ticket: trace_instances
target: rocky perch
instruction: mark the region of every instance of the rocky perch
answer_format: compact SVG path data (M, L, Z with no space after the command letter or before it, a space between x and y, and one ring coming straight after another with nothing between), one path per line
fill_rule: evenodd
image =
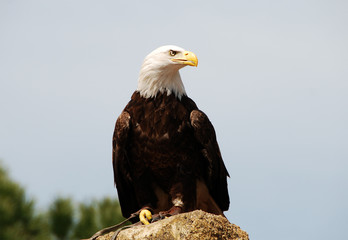
M210 239L208 240L216 239L249 240L248 234L245 231L241 230L239 226L232 224L225 218L221 216L210 214L200 210L197 210L192 212L180 214L145 226L146 225L137 226L123 230L118 234L117 240L125 240L132 239L136 240L145 239L160 239L167 240L182 239L198 240ZM113 231L111 233L98 237L97 240L109 240L113 235Z

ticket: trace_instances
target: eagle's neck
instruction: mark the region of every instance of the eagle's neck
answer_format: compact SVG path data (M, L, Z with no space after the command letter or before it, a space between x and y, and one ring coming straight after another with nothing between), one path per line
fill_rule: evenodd
M171 68L159 69L152 69L148 67L143 66L140 72L138 83L137 91L139 91L141 96L146 98L155 97L159 93L167 93L167 95L174 94L177 98L181 99L182 95L187 95L182 81L178 69Z

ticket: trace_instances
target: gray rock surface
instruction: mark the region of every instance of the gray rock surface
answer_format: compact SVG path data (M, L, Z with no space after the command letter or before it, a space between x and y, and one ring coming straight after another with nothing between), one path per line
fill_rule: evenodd
M147 225L136 226L122 231L118 234L117 240L127 240L131 239L138 240L142 239L171 240L175 239L206 240L220 239L245 240L249 240L248 234L245 231L241 230L239 226L230 223L225 217L207 213L199 210L181 214ZM110 240L113 235L113 231L111 233L98 237L97 240Z

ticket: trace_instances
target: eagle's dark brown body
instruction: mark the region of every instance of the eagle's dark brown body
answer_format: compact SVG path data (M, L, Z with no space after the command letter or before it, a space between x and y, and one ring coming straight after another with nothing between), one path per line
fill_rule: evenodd
M140 96L139 92L135 92L117 121L113 139L113 164L115 181L123 214L126 217L144 207L152 207L156 212L168 210L173 204L173 200L179 198L184 202L184 211L199 209L218 214L228 209L229 205L229 200L227 188L227 179L228 173L222 160L213 127L205 114L197 109L196 105L191 99L184 95L180 100L172 94L170 95L159 93L155 98L144 98Z

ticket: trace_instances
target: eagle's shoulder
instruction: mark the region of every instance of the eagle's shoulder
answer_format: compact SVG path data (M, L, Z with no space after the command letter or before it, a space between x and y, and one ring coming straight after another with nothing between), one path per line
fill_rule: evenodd
M123 138L124 133L129 130L130 124L130 114L126 111L122 111L122 112L118 118L116 122L115 128L115 132L119 138Z
M182 97L181 101L184 106L185 104L186 109L190 111L190 112L194 110L198 110L198 108L195 102L189 97L185 95L185 96Z
M206 115L201 111L197 109L193 110L192 110L190 114L191 125L195 127L199 127L199 124L203 123L201 122L206 122L208 119Z

